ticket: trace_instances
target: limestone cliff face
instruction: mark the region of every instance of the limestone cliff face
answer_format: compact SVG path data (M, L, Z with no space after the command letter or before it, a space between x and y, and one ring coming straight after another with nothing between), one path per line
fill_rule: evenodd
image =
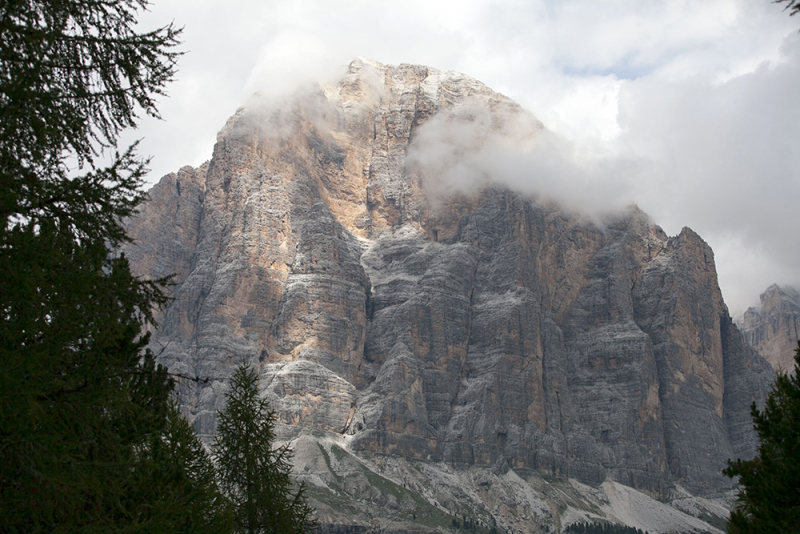
M427 145L434 127L444 127L445 159L485 145L495 137L533 139L544 130L538 121L512 101L464 75L411 65L389 66L355 60L343 79L274 107L251 104L234 115L220 133L209 164L164 177L129 230L137 242L127 253L139 275L178 273L173 298L152 341L163 362L175 371L212 380L179 385L186 408L200 433L212 433L229 374L242 360L260 365L264 394L278 411L286 440L314 430L342 437L356 455L387 454L462 467L477 466L572 478L594 485L610 480L663 496L675 483L695 492L713 491L730 483L719 474L729 457L753 455L756 440L749 417L749 403L762 400L774 374L764 359L744 343L720 295L711 248L689 228L670 238L635 207L598 226L555 206L497 185L498 175L466 191L455 191Z
M792 371L794 367L794 356L800 334L800 294L792 287L783 287L773 284L760 295L761 305L759 309L751 307L745 312L741 323L742 331L748 344L754 348L769 361L776 370Z

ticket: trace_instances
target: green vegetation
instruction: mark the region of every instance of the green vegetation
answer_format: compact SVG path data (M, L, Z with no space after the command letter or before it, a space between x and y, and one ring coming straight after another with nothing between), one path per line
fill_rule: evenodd
M331 490L309 487L309 495L318 501L344 514L355 516L369 514L369 510L384 510L380 513L384 518L400 521L406 521L430 528L456 529L481 534L497 534L501 531L495 526L486 526L487 522L494 522L490 514L476 515L474 510L467 510L463 512L445 511L431 504L416 492L376 473L351 456L347 451L332 443L329 448L318 444L319 449L333 479L326 480ZM341 466L346 466L346 475L333 468L333 459ZM365 497L363 488L369 488L369 495Z
M564 529L564 533L585 534L648 534L643 530L632 527L608 523L584 523L574 523Z
M738 495L738 504L732 513L728 525L728 533L795 532L800 531L800 341L796 350L794 374L780 372L762 410L753 403L752 410L754 425L760 440L758 454L751 460L730 462L724 472L729 477L738 477L741 488Z
M473 518L462 514L461 521L457 518L453 518L451 522L453 527L464 531L473 532L484 532L488 531ZM487 532L497 532L496 526L494 526Z
M432 528L449 526L452 516L431 504L415 492L401 486L392 481L381 476L359 463L360 476L365 477L370 487L378 490L382 499L386 499L390 496L395 498L398 503L405 503L405 506L395 512L399 518L412 521ZM347 454L339 447L335 446L331 449L340 461L339 454Z
M213 514L219 501L203 460L195 456L193 437L175 418L176 408L169 402L173 384L165 369L156 365L142 328L153 321L152 310L166 302L162 289L165 281L142 281L133 276L124 257L112 257L108 250L127 240L120 220L132 214L144 197L141 187L146 165L131 148L121 154L102 151L115 148L120 130L135 125L137 109L156 116L154 98L174 74L179 31L171 25L146 33L135 32L135 16L147 3L133 0L33 1L0 3L0 299L0 515L1 532L159 532L192 529ZM95 161L111 155L111 165L102 168Z
M249 533L303 534L317 526L313 517L313 510L307 505L304 484L293 490L290 475L291 452L286 446L273 448L275 413L269 409L267 402L259 396L257 372L244 365L238 367L231 378L230 389L226 396L226 407L218 415L217 435L213 447L221 489L234 505L234 515L237 531Z
M147 530L158 532L224 533L233 531L233 509L230 502L217 489L216 472L213 462L197 435L180 412L177 402L173 400L168 407L166 429L150 444L150 454L153 465L157 470L154 483L145 489L157 498L146 497L142 500L158 502L164 512L156 514L163 523L150 526Z
M158 117L155 100L175 74L180 30L171 25L147 32L136 32L136 16L149 5L147 0L0 0L0 316L0 533L178 533L231 533L241 513L218 488L216 467L172 398L173 378L147 348L154 310L166 304L166 279L149 281L133 277L126 259L113 251L127 240L122 223L146 197L142 187L147 164L131 147L117 152L117 139L124 129L136 126L138 112Z
M700 519L713 527L725 532L727 531L727 519L718 516L713 514L707 513L702 513L698 515L699 520Z

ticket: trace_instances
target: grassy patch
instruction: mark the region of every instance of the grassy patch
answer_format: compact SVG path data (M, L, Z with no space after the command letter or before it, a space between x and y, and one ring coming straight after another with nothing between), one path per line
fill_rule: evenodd
M319 448L323 458L329 471L333 476L337 482L340 482L344 479L338 475L332 467L331 461L330 457L325 449L321 444L317 443L318 448ZM337 446L333 448L338 448Z
M318 444L326 465L336 479L338 495L320 488L310 488L310 496L322 503L356 520L368 521L372 510L378 505L385 511L380 514L388 519L415 524L426 527L447 529L455 533L465 533L488 534L490 529L476 524L478 519L484 522L490 521L489 517L475 516L472 509L463 509L454 515L444 511L431 504L416 492L378 474L371 470L351 456L347 451L334 444L327 450ZM366 494L353 494L344 489L345 479L334 472L331 461L335 461L349 466L348 459L357 467L356 473L348 473L347 477L364 477L368 485L379 493L380 497L370 497ZM393 498L397 503L397 509L389 509L386 505L386 498ZM469 529L465 528L465 516L467 525L474 527Z
M716 528L723 531L723 532L727 532L727 520L721 517L709 513L701 512L698 517L703 521Z
M341 461L345 459L346 457L350 456L346 451L339 446L335 444L331 446L331 450L334 456L336 457L337 461Z
M308 497L328 506L333 509L349 517L358 517L362 514L353 500L341 495L336 495L330 491L313 485L308 485L306 489Z

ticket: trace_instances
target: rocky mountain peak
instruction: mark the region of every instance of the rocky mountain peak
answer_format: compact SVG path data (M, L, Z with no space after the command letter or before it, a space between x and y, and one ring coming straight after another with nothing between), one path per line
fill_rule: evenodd
M764 356L776 370L792 371L794 367L794 351L800 338L800 293L792 287L773 284L760 295L760 308L751 307L744 313L741 323L741 328L747 342Z
M357 59L341 80L303 91L278 105L254 98L227 121L208 164L164 177L128 230L136 242L126 251L138 275L177 273L174 297L151 340L163 363L182 374L210 379L179 384L182 403L200 433L211 436L232 369L244 360L260 367L263 392L278 413L280 438L294 443L326 516L334 523L346 517L325 495L350 495L363 517L372 517L359 499L385 491L346 484L348 472L384 477L397 506L397 521L411 521L400 502L429 503L431 517L465 506L520 533L587 517L583 512L561 517L552 510L581 508L582 498L561 502L541 477L571 482L569 493L600 504L628 491L665 498L679 490L707 494L732 486L720 473L729 457L750 457L757 446L748 406L763 399L774 376L769 364L744 342L721 299L712 249L690 228L671 238L635 206L597 224L552 202L504 187L502 159L484 159L478 167L464 163L483 150L523 149L548 134L539 121L513 101L465 75L413 65L391 66ZM520 487L531 500L512 505L495 502L498 492Z

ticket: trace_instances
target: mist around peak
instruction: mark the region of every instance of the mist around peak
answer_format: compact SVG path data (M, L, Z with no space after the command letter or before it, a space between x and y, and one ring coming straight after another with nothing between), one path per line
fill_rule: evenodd
M793 265L800 263L800 252L793 225L784 224L796 206L798 181L791 179L795 156L785 132L791 130L797 109L779 104L791 101L786 93L799 73L795 37L787 38L783 60L723 80L698 74L686 79L667 81L647 77L619 82L615 98L617 129L613 136L570 138L555 123L553 128L536 117L551 118L549 113L531 112L466 75L428 67L427 90L443 81L454 86L472 87L476 94L455 104L439 106L436 113L415 126L406 155L405 171L426 186L432 198L455 193L471 194L487 185L501 185L544 202L553 202L602 226L602 220L632 204L639 206L672 236L686 225L698 232L715 249L721 288L734 316L756 303L758 294L771 283L800 285ZM286 79L253 93L234 122L242 127L256 125L263 137L284 137L296 133L296 115L299 109L321 132L337 127L338 114L355 114L387 103L386 73L409 65L390 66L361 57L347 64L327 65L328 83L310 82L313 69L297 68L302 74L287 77L298 84L292 92ZM777 133L764 136L765 123ZM754 103L753 107L739 107L742 100ZM773 94L766 100L758 96L765 92ZM727 125L719 136L719 124Z
M582 161L572 143L548 129L529 112L520 108L488 109L474 100L453 109L439 113L417 129L407 151L407 172L419 176L433 198L458 193L470 195L487 186L503 186L525 195L533 196L543 202L554 202L569 212L598 222L608 216L616 214L635 201L634 190L624 173L618 172L614 161Z

